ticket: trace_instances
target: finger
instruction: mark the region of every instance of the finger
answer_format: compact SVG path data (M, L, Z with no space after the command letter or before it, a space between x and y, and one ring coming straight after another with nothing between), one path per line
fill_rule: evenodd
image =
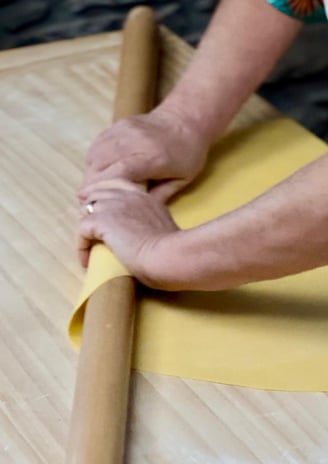
M82 266L82 267L87 268L88 266L90 253L91 247L91 241L85 237L81 236L79 237L78 246L78 254L80 262Z
M110 133L112 129L112 125L111 127L109 127L104 130L97 136L96 141L97 142L101 143L109 138L111 134Z
M81 218L87 217L100 211L100 205L99 201L103 198L97 197L97 201L96 199L87 199L87 201L80 206L80 214Z
M80 191L78 191L77 196L78 201L80 205L81 206L86 203L87 199L87 197L85 193Z
M151 188L149 192L152 196L163 203L167 203L170 198L171 198L188 185L188 181L179 179L177 180L173 180L160 183Z
M122 146L122 142L115 137L111 143L110 139L107 141L99 143L95 143L89 150L86 159L86 164L88 171L99 172L103 170L108 166L113 164L120 160L122 156L126 155L126 150Z
M138 161L130 157L128 158L120 159L113 163L109 163L106 159L106 166L103 166L103 168L98 170L92 169L88 169L86 173L82 188L91 184L97 181L106 180L111 180L117 178L128 180L134 182L142 181L144 176L145 169L139 166ZM139 159L142 156L138 156Z
M84 188L97 181L106 180L110 180L116 178L126 179L126 180L137 183L141 183L150 180L158 180L171 177L170 172L170 167L166 165L161 156L155 156L150 159L149 154L142 153L134 153L127 157L112 164L102 171L100 172L88 171L85 177L81 191L83 192Z
M89 259L90 251L94 243L98 241L103 241L103 235L101 231L101 223L100 214L94 213L85 217L81 221L79 231L80 234L78 244L78 252L81 263L83 267L87 267Z
M104 188L97 189L96 187L88 189L84 200L80 207L80 213L81 217L85 217L91 214L98 213L102 212L106 206L108 209L108 201L111 200L118 199L122 200L127 194L127 193L131 194L146 193L145 188L141 185L136 184L132 184L129 182L123 182L121 183L113 183L109 188L105 188L105 184L100 186Z
M79 249L78 251L78 255L81 266L86 269L87 268L89 263L90 255L91 248L89 249L82 249L84 250Z
M93 216L100 213L105 209L106 201L114 199L117 195L118 190L103 190L97 191L95 191L90 193L86 200L86 203L83 203L80 208L80 215L81 219Z
M102 169L103 165L102 158L113 163L120 159L122 155L122 151L124 147L126 139L122 133L117 128L117 122L115 130L112 125L112 127L108 128L99 134L89 148L86 159L86 164L92 167L97 170Z
M124 179L109 179L111 180L105 179L107 180L100 180L93 183L84 188L81 194L86 201L90 201L90 196L93 192L98 191L109 191L113 189L125 190L134 191L139 191L144 189L142 185L130 182Z
M91 201L90 196L93 192L97 191L101 191L108 192L112 190L125 190L143 192L147 189L144 183L137 183L124 179L117 178L109 179L104 179L100 178L100 180L96 179L96 180L85 187L82 187L78 193L78 197L79 203L81 207ZM102 193L99 199L107 199L107 193Z
M116 211L126 210L127 207L131 209L131 202L135 200L136 196L144 195L148 195L147 193L142 191L136 190L131 191L126 189L112 189L108 190L104 190L96 191L92 192L88 198L88 204L93 203L97 206L96 211L98 215L101 215L104 210L108 213L112 214ZM82 217L86 217L88 214L85 213L86 209L85 207L81 207L81 213Z

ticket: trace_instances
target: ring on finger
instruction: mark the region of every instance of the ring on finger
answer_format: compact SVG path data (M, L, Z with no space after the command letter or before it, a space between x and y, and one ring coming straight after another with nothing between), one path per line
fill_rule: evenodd
M85 206L86 211L88 215L90 215L94 213L94 206L96 202L97 201L92 201L88 203Z

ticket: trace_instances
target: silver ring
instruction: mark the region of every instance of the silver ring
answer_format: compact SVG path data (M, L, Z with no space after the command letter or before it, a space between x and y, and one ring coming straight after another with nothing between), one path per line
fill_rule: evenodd
M87 214L91 215L92 214L94 213L94 206L96 202L97 201L93 201L86 204L86 208Z

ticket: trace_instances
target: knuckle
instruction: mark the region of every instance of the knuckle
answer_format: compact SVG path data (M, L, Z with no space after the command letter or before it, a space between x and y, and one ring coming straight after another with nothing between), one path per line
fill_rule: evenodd
M153 157L153 161L154 167L158 169L158 170L162 170L166 168L168 164L168 161L166 153L160 150L160 151L157 149L156 155ZM159 147L154 147L155 149L157 148Z
M124 178L128 177L129 171L128 165L126 161L127 160L121 160L115 163L115 177L120 177Z
M97 164L102 157L103 149L102 150L102 145L98 144L94 144L96 145L92 145L87 152L87 154L86 161L89 167L93 165Z
M86 160L88 164L91 164L95 156L96 148L96 144L94 143L88 148L87 153Z
M136 128L136 125L133 119L132 118L128 118L126 119L122 119L116 122L112 127L113 130L116 130L120 132L122 131L131 130Z

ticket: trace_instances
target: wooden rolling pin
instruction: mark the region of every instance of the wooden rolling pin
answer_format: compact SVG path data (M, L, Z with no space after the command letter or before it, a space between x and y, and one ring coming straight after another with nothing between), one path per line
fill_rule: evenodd
M123 461L132 348L134 321L135 295L135 280L130 277L119 277L106 283L93 294L88 303L85 316L74 403L68 445L67 464L121 464ZM125 24L120 70L114 116L114 120L140 113L146 113L153 107L157 80L158 45L158 31L154 15L151 9L144 7L137 7L131 11Z

